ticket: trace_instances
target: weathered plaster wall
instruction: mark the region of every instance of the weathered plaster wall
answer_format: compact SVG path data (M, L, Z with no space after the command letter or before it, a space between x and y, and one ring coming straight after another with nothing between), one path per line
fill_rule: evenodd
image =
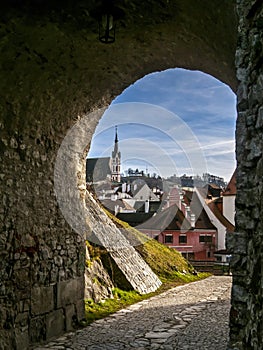
M7 1L0 13L0 58L0 144L1 180L0 233L0 329L1 349L26 349L30 343L47 339L73 327L75 321L83 318L84 274L85 249L82 235L73 231L61 214L54 192L54 167L58 149L68 130L78 117L106 105L127 86L146 74L158 70L174 67L180 67L203 70L226 82L234 89L236 85L234 68L235 28L234 1L182 0L166 2L158 1L124 1L123 6L127 8L127 15L117 33L117 39L115 45L105 46L97 41L96 24L89 14L94 2L79 1L77 6L75 1L59 2L56 8L52 1L21 1ZM75 168L76 186L84 183L84 154L79 154ZM90 128L94 130L97 120L92 120ZM17 3L22 4L19 8L10 6ZM31 6L24 7L24 2ZM87 137L87 147L90 141Z
M230 322L230 344L229 349L239 349L246 350L263 348L263 226L263 209L262 205L263 173L263 140L262 136L263 130L263 6L262 1L256 1L238 0L237 5L239 20L239 35L236 55L237 75L239 85L237 93L238 99L238 117L236 134L237 154L237 186L236 209L236 234L230 236L229 246L233 249L234 254L233 265L233 280L232 303Z

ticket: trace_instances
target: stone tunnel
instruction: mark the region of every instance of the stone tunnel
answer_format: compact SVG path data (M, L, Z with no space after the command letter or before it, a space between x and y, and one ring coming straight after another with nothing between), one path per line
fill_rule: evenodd
M10 0L1 2L0 21L0 70L1 102L0 133L1 165L0 176L1 184L0 289L0 349L27 349L31 345L58 335L72 328L71 320L82 320L84 313L84 293L83 278L85 261L84 234L72 228L61 212L54 189L54 171L58 151L68 131L79 119L92 114L85 148L70 160L73 167L75 185L79 188L79 202L83 201L83 184L85 187L85 156L100 115L94 112L109 105L113 99L127 87L148 73L178 67L205 72L228 84L237 95L238 118L236 132L237 182L236 217L236 232L228 239L228 245L233 254L233 282L229 349L262 349L263 322L262 317L263 255L263 211L262 207L263 141L262 137L263 125L263 54L262 50L263 22L263 6L261 0L147 0L115 1L124 13L116 30L116 40L114 44L104 44L98 41L97 22L93 15L97 1ZM92 209L86 221L92 220ZM61 249L65 258L61 260Z

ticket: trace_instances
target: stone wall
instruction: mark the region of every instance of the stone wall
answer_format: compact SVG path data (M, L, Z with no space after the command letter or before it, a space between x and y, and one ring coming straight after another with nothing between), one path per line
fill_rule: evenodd
M59 334L63 331L72 329L75 323L84 317L83 297L84 293L83 275L84 271L84 248L82 238L72 230L63 218L56 202L53 187L53 162L54 155L51 149L56 149L55 140L48 136L42 131L36 132L38 121L34 124L29 122L26 127L17 129L11 135L6 129L1 132L1 174L2 178L1 189L3 205L1 205L1 249L0 326L0 349L27 349L29 342L38 342ZM12 123L12 115L9 122Z
M83 316L84 276L85 254L84 237L86 233L72 228L62 214L54 189L54 171L58 152L67 132L80 118L100 107L104 107L133 82L148 73L173 67L200 69L217 77L235 89L234 55L236 32L234 10L234 1L227 0L217 1L217 7L211 0L144 1L130 1L126 21L118 28L116 44L104 46L97 39L97 25L89 14L92 6L96 1L73 1L62 2L30 0L22 1L1 1L0 8L0 152L0 186L2 202L0 208L0 349L26 349L30 343L42 341L72 328ZM79 203L83 203L84 158L98 119L89 119L90 132L85 147L66 163L72 166L74 185ZM92 220L92 205L89 213ZM68 195L72 195L69 187Z
M137 290L140 294L146 294L154 291L161 285L161 281L159 279L153 272L140 255L130 243L125 236L106 215L101 208L97 205L95 201L89 193L87 193L86 202L89 220L89 225L91 232L93 242L97 243L106 249L110 256L114 261L133 289ZM89 240L89 235L86 236Z
M262 199L263 179L263 140L262 136L263 130L263 6L262 1L237 0L237 6L239 21L239 35L236 56L237 76L239 83L237 95L238 99L238 117L236 135L237 164L236 230L236 234L229 236L228 246L234 251L233 264L233 277L232 306L230 318L230 340L229 349L240 349L244 350L255 349L262 349L263 321L263 213Z
M113 298L112 290L114 286L110 277L103 265L99 256L93 256L92 258L89 252L89 248L91 249L90 245L86 247L86 256L85 281L85 299L90 299L96 302L110 298Z

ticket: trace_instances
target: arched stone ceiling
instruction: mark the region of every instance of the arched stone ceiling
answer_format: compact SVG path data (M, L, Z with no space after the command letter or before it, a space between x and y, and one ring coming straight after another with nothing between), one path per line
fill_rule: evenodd
M27 119L36 118L41 121L56 118L57 123L69 127L73 117L109 103L128 86L147 73L174 67L197 69L211 74L226 83L235 91L236 85L234 59L236 40L236 25L234 0L200 0L132 1L124 0L118 3L126 14L117 27L115 44L106 45L98 42L97 24L91 13L97 5L96 1L76 1L22 0L12 0L2 4L1 14L2 24L0 29L1 37L1 73L0 85L6 99L6 116L5 127L23 128ZM42 127L48 127L45 122Z
M2 0L0 4L0 119L1 191L3 198L1 246L4 250L0 274L6 299L0 298L4 303L3 323L9 324L9 329L0 329L1 339L8 344L17 342L22 350L20 340L36 342L43 338L42 329L35 329L27 308L26 315L29 324L29 332L25 326L15 337L18 330L14 325L24 295L33 295L33 286L45 297L45 291L61 290L67 282L70 290L72 285L82 288L84 259L82 242L77 240L61 214L54 192L54 167L59 148L67 132L79 116L107 105L128 86L148 73L174 67L197 69L209 73L227 84L235 91L236 85L234 62L237 30L234 0L121 0L117 1L126 14L117 28L115 44L106 45L99 42L96 21L91 15L97 5L96 0ZM67 164L73 174L74 188L85 187L85 156L82 151L66 156L60 173L64 173ZM63 277L59 275L60 270L47 255L53 256L55 244L64 247L73 260L68 259L63 267ZM31 267L14 269L15 264L21 264L13 259L15 252L26 248ZM64 312L53 309L54 318L64 325ZM90 138L99 117L87 120ZM46 320L46 310L41 304L39 313L42 320ZM78 302L84 303L80 294L78 300L72 296L71 307ZM33 299L29 309L35 308ZM77 191L77 200L81 197ZM13 271L11 277L7 271ZM68 192L73 189L69 185Z

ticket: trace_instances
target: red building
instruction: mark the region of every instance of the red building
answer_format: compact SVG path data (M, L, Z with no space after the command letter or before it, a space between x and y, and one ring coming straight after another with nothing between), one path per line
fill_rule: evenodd
M203 207L195 193L186 191L184 194L184 202L179 203L180 208L175 204L158 213L149 220L138 227L137 228L142 232L164 244L181 252L184 257L190 260L215 260L214 253L216 251L217 243L217 229L211 222Z

